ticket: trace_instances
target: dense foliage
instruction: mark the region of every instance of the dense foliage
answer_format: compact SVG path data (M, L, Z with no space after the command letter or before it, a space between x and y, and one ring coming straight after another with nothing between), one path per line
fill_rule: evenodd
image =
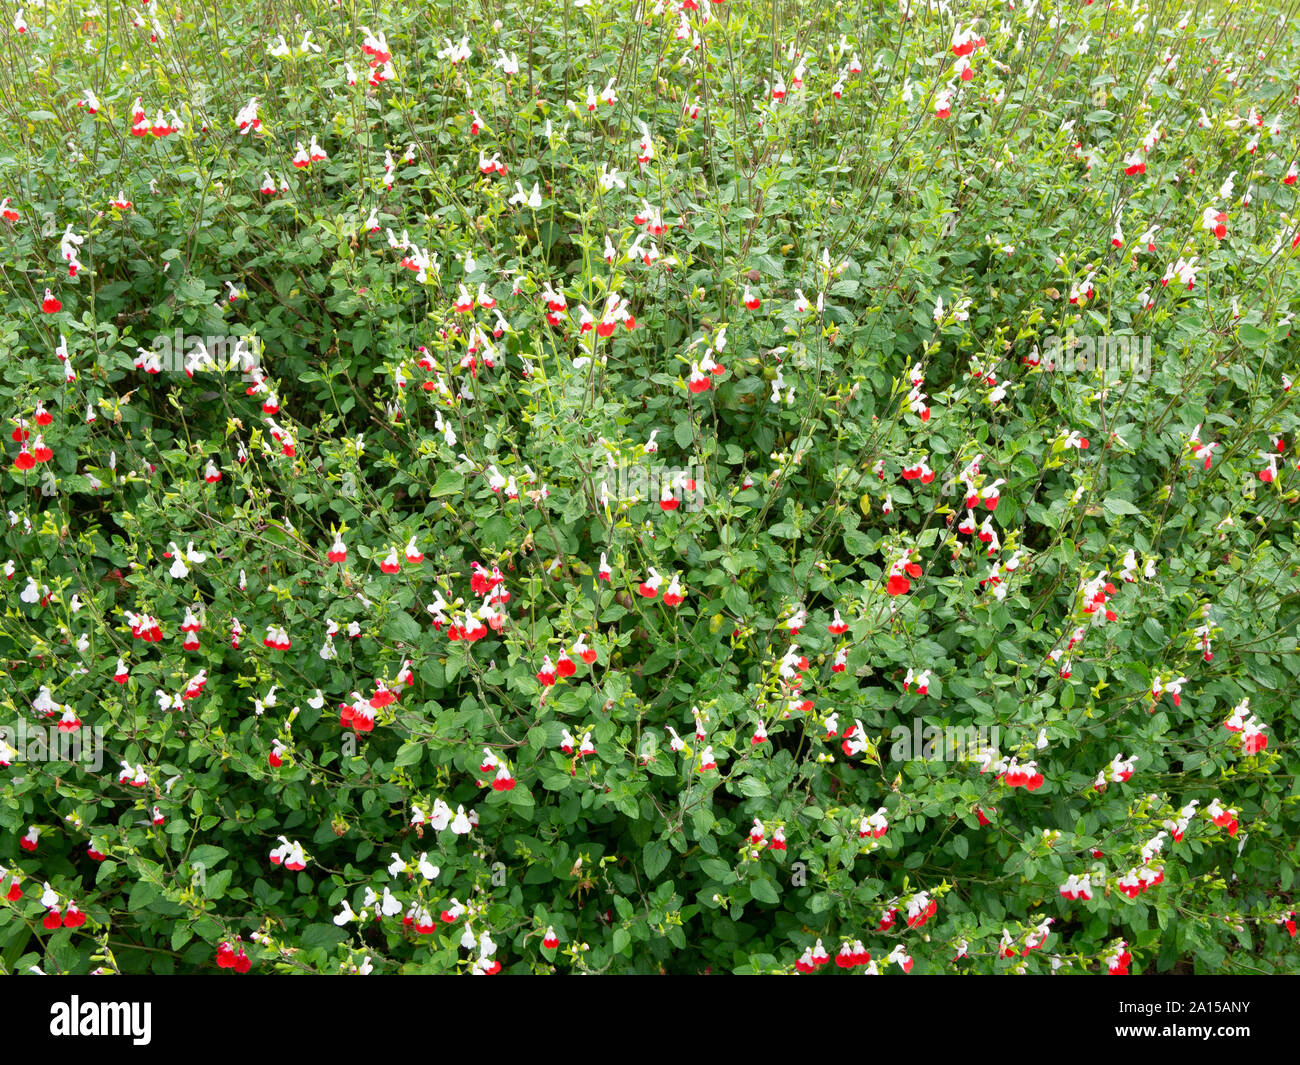
M473 4L48 2L5 15L0 103L0 398L5 424L0 808L0 956L6 971L746 972L901 971L1293 972L1299 584L1296 511L1299 36L1276 4L1000 3L551 0ZM51 757L56 741L83 745L76 764Z

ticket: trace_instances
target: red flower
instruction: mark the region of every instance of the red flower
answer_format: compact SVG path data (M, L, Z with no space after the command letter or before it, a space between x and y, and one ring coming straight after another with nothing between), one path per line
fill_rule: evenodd
M556 680L556 669L548 655L544 660L544 664L542 668L536 675L538 681L544 686L551 686L555 684Z
M328 562L336 564L346 561L347 555L347 550L346 546L343 542L340 534L336 534L335 541L327 553Z

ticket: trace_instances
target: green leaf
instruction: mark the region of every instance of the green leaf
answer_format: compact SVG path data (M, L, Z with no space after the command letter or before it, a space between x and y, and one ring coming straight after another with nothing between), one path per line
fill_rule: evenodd
M670 858L671 852L667 845L657 840L652 840L646 844L643 853L643 861L645 873L651 880L656 879L666 867Z
M1105 512L1112 516L1134 515L1142 513L1133 503L1126 499L1112 496L1105 499L1102 505Z
M134 912L141 911L150 905L159 895L158 889L152 884L143 880L135 882L131 890L128 901L128 909Z
M207 870L213 869L228 856L229 852L224 848L212 845L203 844L192 848L187 860L191 867L197 868L201 867Z
M207 875L204 880L204 897L208 899L218 899L224 896L229 886L233 873L232 869L227 868Z
M429 493L429 498L437 498L450 495L458 495L463 493L465 483L462 474L453 469L446 469L439 475Z
M303 949L311 949L319 947L331 947L346 941L349 934L342 929L332 924L317 923L309 925L302 931L299 941Z
M1238 326L1238 338L1244 346L1253 350L1261 347L1271 340L1271 334L1251 324L1243 323Z
M732 790L744 796L752 798L764 797L771 794L770 789L762 780L750 773L732 780Z
M419 641L421 634L421 629L417 622L406 613L398 613L389 617L384 625L383 632L387 638L397 641L412 643Z
M734 874L730 865L718 859L712 858L700 859L700 867L708 877L723 884L733 882Z

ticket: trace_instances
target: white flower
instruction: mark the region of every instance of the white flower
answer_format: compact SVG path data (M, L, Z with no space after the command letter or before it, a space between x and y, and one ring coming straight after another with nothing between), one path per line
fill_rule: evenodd
M515 185L516 192L509 199L509 204L513 205L518 204L526 206L533 210L540 209L542 204L539 185L536 181L530 193L525 193L521 183L516 180Z
M442 831L448 827L452 818L452 813L449 807L442 799L437 799L434 804L432 812L428 819L430 826L436 831ZM463 816L463 806L460 809Z
M606 164L602 163L599 175L599 185L603 191L610 191L616 187L621 190L626 190L626 181L620 177L617 168L607 168Z

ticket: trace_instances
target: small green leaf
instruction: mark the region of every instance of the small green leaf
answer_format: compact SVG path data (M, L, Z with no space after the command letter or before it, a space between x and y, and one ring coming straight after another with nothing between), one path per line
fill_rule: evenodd
M667 867L671 852L667 845L657 840L652 840L644 847L643 858L645 872L648 877L653 880Z

